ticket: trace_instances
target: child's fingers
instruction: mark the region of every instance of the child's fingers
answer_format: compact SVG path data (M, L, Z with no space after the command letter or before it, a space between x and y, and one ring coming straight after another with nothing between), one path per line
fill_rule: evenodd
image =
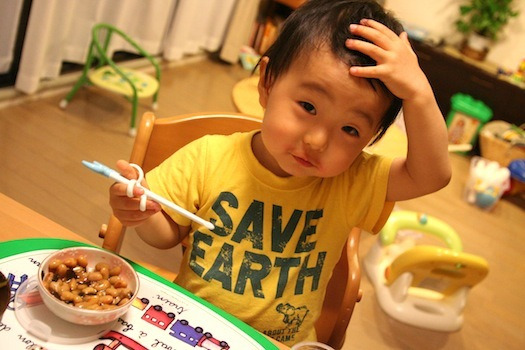
M127 189L128 185L120 183L115 183L111 185L110 189L110 193L116 196L124 197L128 197L127 194ZM138 186L134 186L133 191L133 196L136 197L140 197L143 193L144 195L144 190Z
M384 47L387 43L388 38L386 37L380 32L373 28L362 25L356 24L350 24L350 30L351 34L365 39L371 42L377 46ZM359 41L364 41L363 39ZM360 39L355 39L358 40Z
M110 204L114 211L140 211L140 198L132 198L116 197L110 199ZM161 208L159 204L153 201L147 200L145 209L151 211L156 212L160 210Z
M143 212L135 210L136 211L122 210L114 210L113 213L122 223L123 225L128 226L135 226L141 223L157 212L152 210L147 210Z
M117 169L120 174L128 179L137 179L138 177L137 171L132 167L130 165L127 161L123 160L118 160L116 164Z
M409 40L407 32L402 32L399 37L401 38L402 42L406 45L412 50L412 46Z
M380 62L383 57L385 53L385 50L378 46L373 43L368 42L358 39L347 39L345 43L346 47L352 50L358 51L370 57L376 61L376 62Z
M131 198L127 196L125 186L125 184L123 189L122 184L117 183L112 185L110 189L109 203L111 207L114 211L140 211L140 193L134 193L136 196ZM160 204L151 200L146 200L146 210L150 210L156 212L161 210Z
M366 28L368 27L376 30L391 40L397 39L398 37L396 33L394 32L389 28L383 24L377 21L370 19L361 19L360 24Z
M383 68L380 66L352 66L349 70L350 74L357 77L366 78L373 78L382 79L380 78L386 75Z

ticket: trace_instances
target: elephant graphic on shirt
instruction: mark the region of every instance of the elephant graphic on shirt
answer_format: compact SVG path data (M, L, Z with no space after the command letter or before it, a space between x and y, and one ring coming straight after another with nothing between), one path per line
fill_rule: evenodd
M276 307L277 312L281 313L283 316L283 322L288 326L292 326L299 327L302 323L309 311L306 306L295 307L288 303L285 304L281 303Z

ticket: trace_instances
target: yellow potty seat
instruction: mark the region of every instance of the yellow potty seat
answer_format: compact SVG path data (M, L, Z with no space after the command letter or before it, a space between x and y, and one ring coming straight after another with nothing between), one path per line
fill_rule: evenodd
M455 331L461 328L463 321L463 312L469 290L485 278L488 273L488 265L485 259L462 251L461 239L453 228L437 218L410 211L394 211L380 233L379 238L364 259L364 268L375 289L377 298L381 307L389 316L403 323L422 328L440 331ZM414 233L404 236L398 233L404 229L432 235L443 241L444 245L417 245Z

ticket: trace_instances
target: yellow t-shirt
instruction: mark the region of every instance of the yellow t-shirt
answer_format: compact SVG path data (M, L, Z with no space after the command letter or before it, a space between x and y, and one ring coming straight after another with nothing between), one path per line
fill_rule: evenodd
M385 203L388 176L391 160L362 152L347 172L332 178L296 177L278 177L262 166L251 151L251 140L255 132L237 133L230 136L215 135L204 137L186 146L146 175L148 184L152 190L214 224L216 229L211 231L167 208L163 208L178 224L192 227L182 264L176 283L237 317L261 332L289 345L305 340L316 340L314 325L321 309L326 287L334 267L338 261L349 232L355 225L369 232L377 232L393 206Z

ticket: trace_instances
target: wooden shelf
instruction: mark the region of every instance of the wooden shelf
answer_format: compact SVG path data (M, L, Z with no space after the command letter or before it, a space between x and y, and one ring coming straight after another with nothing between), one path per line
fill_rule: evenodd
M454 94L459 92L471 95L474 98L482 101L493 110L493 120L503 120L516 125L522 124L525 120L525 114L523 110L523 101L525 101L525 91L523 87L510 82L506 79L502 79L497 73L497 67L489 62L475 62L462 55L456 50L446 47L436 47L421 42L413 41L412 44L419 59L420 66L427 76L433 88L439 107L445 117L450 110L450 99Z

